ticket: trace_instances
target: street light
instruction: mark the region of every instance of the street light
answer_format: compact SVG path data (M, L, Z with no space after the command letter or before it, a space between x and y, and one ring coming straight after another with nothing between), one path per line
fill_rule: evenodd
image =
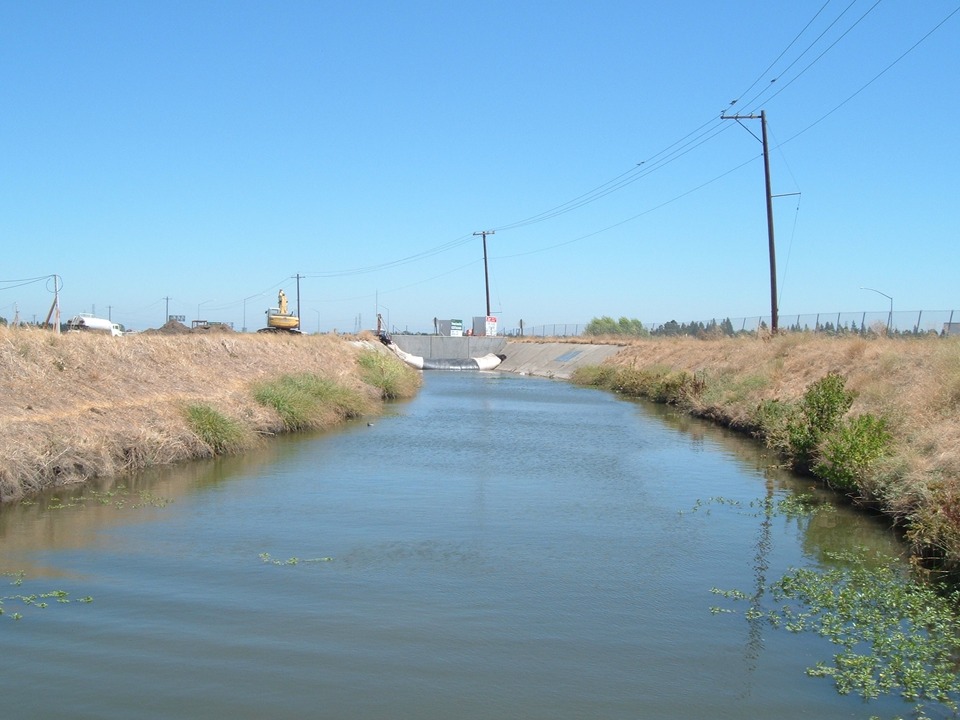
M246 324L246 304L247 300L264 295L265 293L261 292L243 299L243 321L242 332L246 333L247 329Z
M889 315L888 316L887 329L888 335L892 330L893 299L893 298L885 293L875 289L866 287L860 287L860 289L871 291L881 295L889 299L890 303Z
M201 318L200 314L200 310L201 306L214 301L213 299L205 301L204 301L198 304L197 315L196 319L198 322Z

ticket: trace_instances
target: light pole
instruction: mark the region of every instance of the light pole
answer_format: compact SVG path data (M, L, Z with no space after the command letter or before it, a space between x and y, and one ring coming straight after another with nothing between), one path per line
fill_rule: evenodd
M200 310L201 306L214 301L215 300L210 300L204 301L198 304L197 315L196 319L198 322L201 318L200 317Z
M245 333L247 332L246 321L246 304L247 300L262 296L264 293L263 292L247 297L243 299L243 321L242 332Z
M316 309L312 309L317 315L317 334L320 334L320 311Z
M893 298L885 293L875 289L866 287L861 287L860 289L871 291L881 295L889 299L890 303L889 316L888 314L887 330L889 336L892 330L893 299Z

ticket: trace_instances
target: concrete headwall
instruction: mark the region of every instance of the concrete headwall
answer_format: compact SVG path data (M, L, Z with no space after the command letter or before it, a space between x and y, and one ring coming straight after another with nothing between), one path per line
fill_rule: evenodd
M402 350L410 354L431 359L459 359L484 356L489 353L502 354L508 339L501 337L470 336L456 337L429 335L393 335L392 340Z
M392 338L395 344L408 353L430 359L458 359L482 356L489 353L504 354L507 359L496 369L506 372L567 379L580 366L601 364L605 359L617 353L621 348L615 345L597 345L551 342L509 342L507 338L497 337L458 337L398 335Z

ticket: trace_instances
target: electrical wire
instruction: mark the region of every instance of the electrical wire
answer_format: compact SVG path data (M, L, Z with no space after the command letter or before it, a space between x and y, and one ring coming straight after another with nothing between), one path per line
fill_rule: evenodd
M728 128L728 124L713 118L678 140L631 168L584 193L556 206L519 220L492 227L497 231L513 230L549 220L588 205L647 177L654 172L675 161L712 140ZM868 16L880 4L878 0L825 49L786 83L778 86L776 92L767 96L774 83L781 78L817 45L826 34L840 22L858 0L852 0L766 87L747 102L748 106L761 100L768 102L776 97L816 64ZM370 273L407 264L438 255L474 241L471 233L443 244L403 258L373 265L335 271L311 272L304 277L331 278ZM753 160L753 159L641 213L588 234L566 241L535 250L498 257L507 258L542 252L586 239L624 224L687 196L731 173ZM742 104L742 99L796 44L831 3L827 0L754 82L729 105ZM842 103L810 125L778 146L788 143L820 122L851 100L901 60L958 11L951 13L912 47Z
M898 57L884 68L877 74L844 100L812 123L783 141L780 145L787 144L816 126L856 97L885 74L930 37L955 15L960 11L960 7L957 7Z
M800 38L820 15L826 7L830 4L831 0L827 0L817 13L810 19L804 27L770 64L762 73L760 73L750 86L734 99L730 104L732 106L741 100L743 96L753 89L757 84L782 58L786 53Z
M45 281L54 276L55 275L46 275L33 278L6 280L0 280L0 285L6 285L6 287L0 287L0 290L7 290L14 289L36 283L36 282Z
M540 253L575 243L596 236L656 211L696 192L731 174L762 157L762 154L753 156L748 160L699 185L630 217L600 229L569 240L532 250L508 255L499 255L495 259L507 259Z
M795 76L786 83L778 87L777 91L763 101L768 102L772 100L785 90L803 75L814 65L818 62L869 15L879 4L882 0L876 0L876 2L852 25L845 31Z

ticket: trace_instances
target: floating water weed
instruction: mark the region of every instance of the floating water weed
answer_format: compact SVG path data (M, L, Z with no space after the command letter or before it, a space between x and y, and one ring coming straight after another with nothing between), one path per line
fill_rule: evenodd
M119 485L111 491L100 491L90 488L85 489L82 494L68 501L55 497L51 498L45 509L50 510L62 510L72 508L84 509L90 503L102 505L114 505L118 510L129 506L137 509L147 507L161 508L172 503L172 499L153 494L146 490L140 490L135 495L127 489L126 485ZM134 497L140 499L136 501L132 501Z
M281 566L289 566L301 564L306 564L330 562L334 559L331 557L325 557L306 559L301 559L297 557L292 557L285 560L273 559L269 553L260 553L259 557L263 563Z
M811 677L831 677L840 694L855 693L868 700L895 693L914 705L918 717L925 718L928 703L934 703L951 712L957 712L960 686L956 663L960 642L960 595L907 579L893 558L849 553L832 553L827 556L838 565L830 569L792 569L765 589L770 604L763 608L753 608L752 619L764 619L773 627L796 633L814 632L840 648L829 661L821 661L806 670ZM736 590L713 590L714 594L735 601L756 598ZM723 608L711 608L715 614L733 612Z
M16 594L4 596L0 596L0 616L5 615L5 603L9 601L19 603L24 606L39 609L46 609L50 604L46 601L52 599L61 604L70 604L71 600L68 592L61 590L54 590L41 593L25 594ZM18 587L22 585L25 577L22 571L0 573L2 575L14 578L10 585ZM21 620L24 616L21 612L17 611L7 615L11 620ZM93 601L93 597L87 596L76 601L87 604Z
M779 579L750 593L737 589L711 588L710 593L734 603L748 602L743 615L748 622L766 621L769 626L795 633L812 632L830 641L837 649L830 661L822 660L806 670L810 677L830 677L840 694L856 693L866 700L897 693L914 707L916 718L927 718L928 705L934 704L951 713L960 711L960 678L957 661L960 656L960 592L912 580L897 559L861 552L824 553L833 568L792 568ZM750 502L748 507L760 509L756 515L798 517L834 510L833 506L818 503L814 496L802 494L779 499L765 498ZM719 506L742 510L744 504L720 497L698 502L693 511L704 507ZM712 615L729 615L738 612L730 606L710 606Z
M771 514L776 514L793 518L810 516L817 513L835 511L835 506L819 502L812 494L800 494L787 496L780 498L758 498L745 503L739 500L721 497L712 497L706 500L698 499L688 513L696 513L703 510L708 514L713 506L734 508L742 511L746 509L751 510L746 515L752 517L757 517Z

